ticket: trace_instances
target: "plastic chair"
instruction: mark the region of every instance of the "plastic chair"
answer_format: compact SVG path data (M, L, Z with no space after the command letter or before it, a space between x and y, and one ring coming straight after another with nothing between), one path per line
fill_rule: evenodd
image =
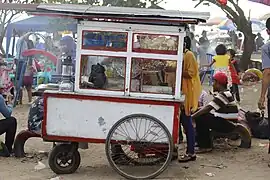
M213 79L214 71L213 67L210 67L202 71L203 75L201 79L201 84L203 84L204 80L206 75L208 74L210 75L209 80L209 85L211 86L213 83ZM207 56L208 64L211 64L213 60L214 55L207 53Z

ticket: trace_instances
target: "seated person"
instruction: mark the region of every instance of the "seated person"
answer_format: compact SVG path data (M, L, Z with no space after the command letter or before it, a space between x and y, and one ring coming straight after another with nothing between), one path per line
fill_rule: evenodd
M232 123L229 119L238 119L238 108L231 93L227 88L228 79L225 73L219 72L214 75L213 91L218 93L213 100L201 109L192 115L193 122L196 124L197 141L199 149L198 148L198 153L208 152L212 150L212 143L211 138L210 129L222 133L229 133L235 130L237 130L240 132L246 133L246 129L243 125L239 124ZM250 136L249 134L246 136Z
M12 148L14 141L15 136L17 128L17 120L13 117L11 116L12 112L12 107L11 96L8 96L7 99L8 100L7 105L4 98L2 94L3 90L3 86L1 82L0 84L0 113L6 118L1 120L0 121L0 135L4 134L5 132L5 143L1 142L0 147L0 156L7 157L9 157L12 152Z

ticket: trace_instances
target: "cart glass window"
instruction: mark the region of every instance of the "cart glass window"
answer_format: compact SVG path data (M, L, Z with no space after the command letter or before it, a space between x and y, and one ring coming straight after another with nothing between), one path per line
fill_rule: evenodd
M81 57L80 82L80 88L83 89L100 89L107 90L124 91L125 81L125 74L126 58L124 57L112 57L102 56L86 55L82 55Z
M173 95L175 90L176 72L177 61L169 60L147 59L137 58L133 58L132 61L132 68L131 75L132 73L131 86L131 92L153 93L160 94L166 94Z
M178 49L178 36L166 35L148 34L136 33L138 34L133 34L133 49L132 47L133 52L148 53L162 54L177 55Z
M115 51L127 51L127 33L118 32L100 31L87 31L85 30L81 33L83 34L82 41L82 49L96 50Z

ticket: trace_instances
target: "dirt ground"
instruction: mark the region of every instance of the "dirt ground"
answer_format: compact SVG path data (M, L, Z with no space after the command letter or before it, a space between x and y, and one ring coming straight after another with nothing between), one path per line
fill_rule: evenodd
M240 149L235 146L225 145L217 145L214 151L208 154L199 155L197 161L180 165L177 161L173 161L170 166L158 179L171 180L175 179L184 180L206 180L210 179L217 180L241 180L243 177L246 180L264 180L269 178L270 169L267 164L270 163L270 155L267 154L268 145L268 141L253 139L252 145L252 149ZM20 159L12 158L0 158L0 180L44 180L58 177L52 172L48 166L48 162L47 156L39 152L42 151L48 152L53 145L50 143L45 143L40 139L30 139L26 145L26 152L28 153L28 157ZM117 173L113 171L106 159L105 154L104 145L99 145L91 144L88 150L80 150L82 158L82 162L77 172L71 175L60 176L62 180L84 180L88 179L99 180L99 179L118 180L122 178ZM241 91L242 101L241 106L246 110L251 110L256 111L256 106L259 93L259 85L253 85L255 86L241 87ZM18 120L18 131L26 128L29 105L23 105L18 107L14 111L14 115ZM46 165L46 168L39 170L35 170L38 161L40 161Z

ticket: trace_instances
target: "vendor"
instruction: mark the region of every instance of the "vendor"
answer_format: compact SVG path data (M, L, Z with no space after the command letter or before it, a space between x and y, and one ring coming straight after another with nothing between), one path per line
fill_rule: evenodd
M16 132L17 128L17 119L11 116L12 112L12 106L13 108L11 101L11 96L8 96L7 99L8 100L7 105L2 94L2 92L4 87L3 86L1 82L0 85L0 112L5 118L0 120L0 135L1 135L5 133L5 143L1 142L0 145L0 156L5 157L9 157L12 152L12 149Z

